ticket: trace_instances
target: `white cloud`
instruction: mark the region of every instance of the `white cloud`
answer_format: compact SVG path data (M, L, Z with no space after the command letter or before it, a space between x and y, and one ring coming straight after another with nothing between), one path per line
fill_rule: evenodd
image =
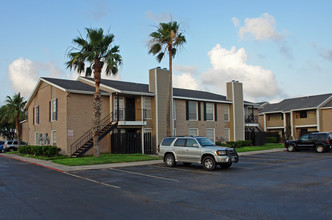
M157 14L156 14L151 11L147 11L145 17L149 20L151 20L157 23L164 22L170 22L168 21L172 20L172 16L168 13L164 12Z
M243 40L247 34L251 34L257 41L264 40L272 39L273 40L279 40L283 38L281 34L276 31L275 26L276 21L275 20L273 16L267 13L264 13L261 17L255 18L246 18L245 21L245 25L239 28L239 35ZM233 20L235 18L232 18L233 22L236 27L238 20Z
M237 50L234 46L229 51L218 44L208 53L212 67L208 72L203 72L200 76L203 86L221 94L226 94L225 83L233 80L237 80L243 83L244 97L245 95L246 100L252 101L264 99L270 99L280 93L274 74L271 70L267 70L261 67L247 64L248 58L245 49L241 48Z
M194 76L195 75L197 74L197 70L195 67L185 66L180 66L176 65L175 67L174 65L174 71L181 72L180 76L179 74L173 74L173 86L177 88L182 88L189 89L198 90L200 87L197 81Z
M240 23L239 19L235 17L234 18L233 16L232 21L235 27L238 27Z
M54 64L50 63L33 62L28 59L20 58L15 60L9 65L8 70L9 77L11 84L12 89L16 92L19 92L27 99L31 94L38 81L40 74L47 77L52 77L57 78L61 76L61 72Z

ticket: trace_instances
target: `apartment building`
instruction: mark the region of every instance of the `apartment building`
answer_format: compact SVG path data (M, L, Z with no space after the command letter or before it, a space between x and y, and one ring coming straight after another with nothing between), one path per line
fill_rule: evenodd
M100 152L155 153L158 144L166 135L166 118L169 71L161 68L149 69L149 84L144 84L103 79L100 85L102 97L102 113L101 118L104 123L101 128L103 137L100 141ZM94 83L92 78L79 77L76 81L41 77L25 107L28 117L26 121L22 122L23 132L23 140L30 144L43 145L48 144L55 145L62 149L61 154L71 155L79 149L79 145L84 145L92 136L91 126L92 122ZM171 125L172 135L194 135L206 136L214 141L245 140L245 127L258 126L258 107L254 104L243 100L242 84L236 80L226 84L227 92L226 96L203 91L173 88L171 96Z
M276 104L267 104L263 106L259 113L259 124L266 132L278 132L285 139L296 139L306 133L317 131L332 131L332 93L328 94L325 94L286 99Z

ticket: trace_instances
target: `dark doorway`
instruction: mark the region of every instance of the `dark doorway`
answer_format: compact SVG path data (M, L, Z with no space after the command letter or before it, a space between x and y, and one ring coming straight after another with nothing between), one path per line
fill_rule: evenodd
M126 119L124 120L129 121L135 121L135 98L126 98Z

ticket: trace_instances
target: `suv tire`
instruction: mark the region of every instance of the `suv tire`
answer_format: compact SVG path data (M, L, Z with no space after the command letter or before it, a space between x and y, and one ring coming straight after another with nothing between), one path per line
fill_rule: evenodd
M315 152L321 153L325 152L325 147L322 145L316 145L315 150L317 151Z
M215 169L216 165L216 163L213 157L209 156L206 156L203 160L203 165L204 169L211 171Z
M295 146L293 144L289 144L287 147L287 151L292 152L296 151L295 150Z
M227 163L222 163L220 164L221 168L226 169L230 167L231 167L232 163L232 161L231 161Z
M176 163L175 160L174 156L170 153L168 153L165 157L165 162L166 166L170 167L174 167Z

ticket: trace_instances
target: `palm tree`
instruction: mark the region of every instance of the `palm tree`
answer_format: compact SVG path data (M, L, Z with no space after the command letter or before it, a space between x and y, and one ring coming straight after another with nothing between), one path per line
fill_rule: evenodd
M7 114L8 118L8 122L11 123L15 122L16 133L18 142L18 147L20 146L20 142L21 136L20 132L19 125L20 120L23 120L25 116L24 111L24 107L26 103L27 102L22 100L25 99L18 93L13 96L13 98L12 98L9 96L6 97Z
M86 76L91 76L93 70L95 86L96 89L94 94L93 109L94 107L93 120L92 125L94 134L93 135L93 143L95 151L93 156L100 157L99 148L99 137L98 133L100 129L101 103L101 95L100 91L101 73L103 67L105 67L106 75L118 73L118 67L122 62L122 58L119 54L119 46L111 46L114 38L114 34L108 34L104 35L103 29L94 29L86 28L87 34L85 39L81 36L80 36L72 40L75 47L71 47L67 55L70 61L66 62L67 68L76 70L79 73L85 73ZM86 63L90 64L86 68Z
M14 132L15 128L15 123L13 122L9 122L10 120L10 115L8 115L9 111L6 109L8 109L7 105L4 105L0 107L0 135L3 137L5 137L10 140L15 138Z
M167 136L171 136L170 125L170 119L171 121L170 114L171 97L172 81L172 60L176 54L177 48L187 42L186 41L185 37L180 31L180 25L176 21L172 21L167 23L160 23L157 27L157 31L150 34L151 38L149 48L149 53L152 53L153 55L157 55L156 58L158 62L161 62L166 52L168 53L169 57L169 79L168 94L166 123L167 129L166 128Z

